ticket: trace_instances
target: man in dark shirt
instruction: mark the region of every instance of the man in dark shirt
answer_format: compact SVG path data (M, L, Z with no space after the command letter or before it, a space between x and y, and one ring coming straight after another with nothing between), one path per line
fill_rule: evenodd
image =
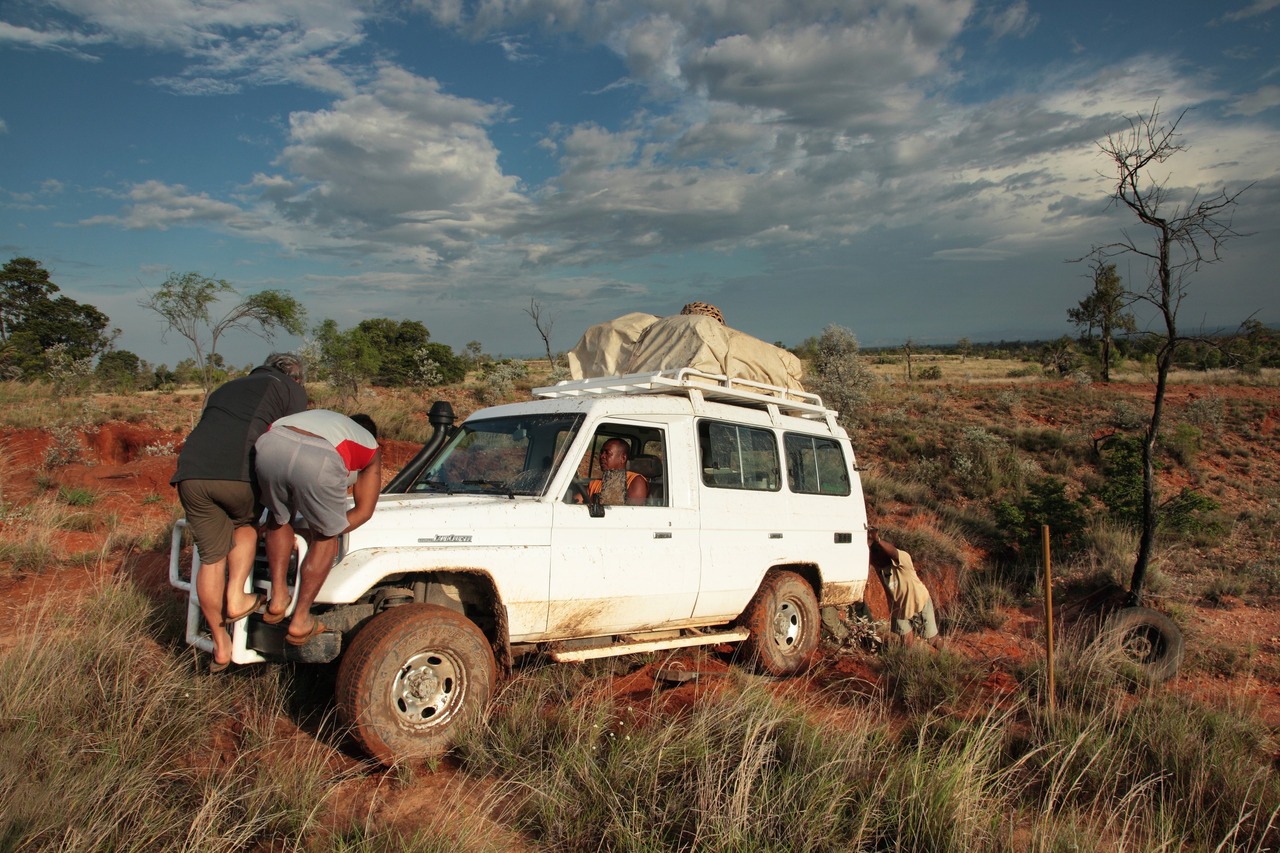
M177 486L187 523L199 551L200 565L196 580L197 595L214 643L213 672L227 668L231 654L231 641L227 626L257 609L262 604L261 597L243 592L252 568L257 538L255 522L261 510L254 481L252 453L257 438L278 418L307 409L303 362L290 353L274 353L248 375L225 383L210 394L200 420L183 445L171 483ZM286 577L272 577L272 599L265 620L280 622L288 606Z

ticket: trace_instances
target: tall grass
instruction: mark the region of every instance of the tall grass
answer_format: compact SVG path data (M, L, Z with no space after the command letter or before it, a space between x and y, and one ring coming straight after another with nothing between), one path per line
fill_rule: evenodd
M1062 670L1064 707L1050 716L1030 694L977 713L964 712L960 692L935 685L946 681L973 694L972 676L947 676L948 659L910 648L888 662L895 684L881 699L841 705L838 690L802 701L761 681L742 675L674 716L651 716L662 703L660 692L638 707L608 698L609 671L550 669L520 676L504 690L487 722L470 733L459 750L464 770L505 782L511 823L542 849L739 851L916 850L941 851L1275 849L1280 792L1264 727L1235 709L1214 710L1155 692L1136 695L1114 662L1087 658L1084 650ZM905 683L934 681L910 704L905 723L889 709Z
M230 850L270 844L275 849L297 849L314 822L334 775L327 768L330 748L310 739L297 741L279 733L275 725L285 701L285 690L270 671L232 679L214 679L193 672L189 656L177 656L148 639L154 627L147 599L121 581L102 586L84 606L68 606L64 598L29 619L18 635L27 639L0 651L0 784L0 849L78 851Z
M1228 700L1219 706L1203 704L1156 689L1144 689L1117 652L1086 643L1081 635L1066 638L1057 673L1059 705L1053 714L1031 706L1030 723L1011 743L1015 772L1041 813L1035 825L1038 836L1065 834L1104 839L1106 849L1159 850L1274 850L1280 842L1280 779L1267 757L1277 748L1272 736L1250 708Z

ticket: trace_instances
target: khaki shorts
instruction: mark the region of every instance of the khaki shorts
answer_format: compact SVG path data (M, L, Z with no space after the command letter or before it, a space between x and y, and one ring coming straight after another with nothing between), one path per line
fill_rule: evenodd
M184 510L187 526L191 532L202 564L212 564L224 559L232 548L234 529L253 524L261 510L251 484L244 481L188 479L177 484L179 498Z
M302 516L308 526L324 537L336 536L347 528L347 488L350 477L342 458L333 446L325 439L286 428L276 428L265 433L256 441L256 469L263 502L277 524L291 523L295 513Z
M920 612L909 618L905 619L893 618L893 632L905 637L914 630L924 639L928 640L938 635L938 631L932 602L928 601Z

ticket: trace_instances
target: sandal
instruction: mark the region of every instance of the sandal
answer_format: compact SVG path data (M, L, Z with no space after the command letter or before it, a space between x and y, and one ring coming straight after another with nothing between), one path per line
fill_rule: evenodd
M326 627L318 620L313 620L313 626L306 635L296 636L286 632L285 641L292 646L299 647L306 645L310 640L326 631Z
M226 621L224 624L229 625L246 617L257 610L262 607L266 600L264 594L259 592L255 594L252 604L246 609L236 614L228 613Z
M292 597L287 601L283 611L277 614L271 611L269 601L262 617L262 621L268 624L279 624L287 617L289 608L292 603Z

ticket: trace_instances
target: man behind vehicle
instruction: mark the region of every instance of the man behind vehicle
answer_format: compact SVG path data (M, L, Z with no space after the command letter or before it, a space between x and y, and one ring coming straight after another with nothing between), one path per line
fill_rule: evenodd
M254 474L253 451L256 440L278 418L305 410L308 402L304 386L305 371L303 361L292 353L274 353L246 376L224 383L210 394L200 419L184 443L171 484L176 486L201 562L196 580L197 596L214 644L213 671L225 669L231 655L231 639L224 622L234 622L261 606L261 599L244 591L252 565L258 533L254 525L260 511ZM276 601L278 613L283 613L284 601Z
M891 607L892 631L905 643L914 643L917 634L935 648L940 640L930 593L916 573L910 554L879 538L878 530L873 527L868 530L871 563L882 583Z

